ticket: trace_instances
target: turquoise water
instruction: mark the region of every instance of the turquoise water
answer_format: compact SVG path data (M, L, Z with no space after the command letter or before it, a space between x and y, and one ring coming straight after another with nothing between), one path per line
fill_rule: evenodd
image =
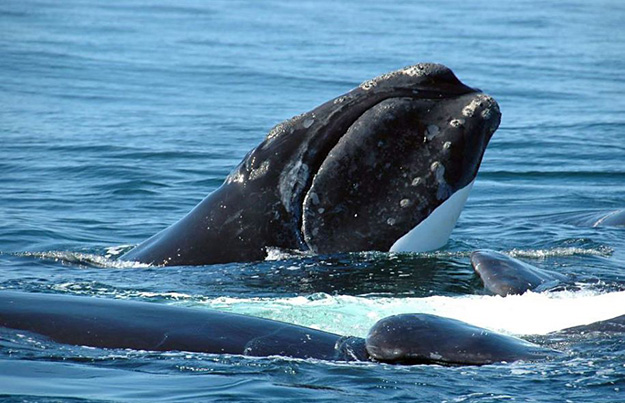
M100 400L146 401L163 400L310 400L535 401L625 401L625 345L621 337L600 334L567 338L547 335L552 331L625 313L625 229L577 226L570 217L625 208L625 79L625 4L620 1L427 2L239 1L6 1L0 2L0 288L132 299L253 314L346 334L363 335L377 318L400 312L434 312L540 342L566 352L559 358L543 362L490 365L482 367L396 366L196 354L94 349L62 345L7 329L0 331L0 396L15 401ZM500 103L503 123L491 141L471 196L446 248L430 254L367 253L327 256L295 256L278 250L264 262L197 267L148 268L116 262L116 256L177 220L224 180L228 173L274 124L312 108L374 76L418 62L440 62L450 67L465 84L483 89ZM479 247L504 251L540 267L581 277L579 289L509 298L486 297L470 266L468 254Z

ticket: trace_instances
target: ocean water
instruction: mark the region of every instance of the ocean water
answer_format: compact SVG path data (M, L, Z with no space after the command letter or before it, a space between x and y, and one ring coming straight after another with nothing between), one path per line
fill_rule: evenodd
M0 7L0 289L120 298L252 314L351 335L364 335L376 319L399 312L432 312L521 337L564 351L563 356L540 362L489 365L480 367L403 366L185 353L98 349L64 345L13 330L0 329L0 398L9 401L274 401L369 401L625 401L625 343L620 335L600 334L566 336L549 334L560 329L625 314L625 228L583 226L578 218L625 208L625 3L619 0L542 2L534 0L516 1L366 2L358 1L99 1L5 0ZM419 62L440 62L450 67L465 84L483 89L500 103L503 121L488 147L474 189L446 248L423 254L360 253L325 256L299 256L275 250L267 261L196 267L148 267L115 261L120 254L178 219L221 183L232 168L279 122L310 109L374 76ZM504 298L485 295L469 264L469 252L482 248L499 250L546 269L577 275L580 281L574 289Z

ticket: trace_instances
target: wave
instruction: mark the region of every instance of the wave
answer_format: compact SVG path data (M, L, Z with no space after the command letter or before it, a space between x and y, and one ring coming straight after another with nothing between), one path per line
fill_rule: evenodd
M610 256L614 250L606 246L601 245L596 247L559 247L540 249L519 249L501 250L499 251L514 257L539 258L550 257L587 256ZM364 258L382 258L393 259L399 256L413 256L423 258L443 259L456 258L468 258L474 250L453 251L445 250L437 250L439 251L426 252L354 252L353 255ZM273 261L302 258L313 258L317 255L307 252L277 248L267 248L268 254L265 261ZM323 260L323 255L318 257Z
M131 261L124 261L116 259L132 248L132 245L119 245L107 247L103 254L69 251L16 252L11 255L21 257L34 258L62 263L62 264L116 269L124 269L154 267L148 264ZM321 262L333 256L351 256L357 260L395 260L402 257L414 257L422 259L442 259L469 258L473 250L442 250L418 253L412 252L356 252L347 254L329 255L316 255L310 252L275 248L267 248L268 255L264 261L268 262L294 260L294 266L289 270L298 270L297 260L310 259ZM499 252L515 257L540 259L547 257L592 256L610 257L613 253L613 248L601 245L593 247L557 247L541 249L521 249L499 250Z
M129 249L129 245L120 245L122 246L111 247L107 249L106 255L102 255L82 252L62 251L26 252L15 253L16 256L35 258L45 260L49 260L65 264L81 266L86 266L102 268L127 269L132 268L142 268L151 267L150 265L138 262L117 260L116 257L125 251Z

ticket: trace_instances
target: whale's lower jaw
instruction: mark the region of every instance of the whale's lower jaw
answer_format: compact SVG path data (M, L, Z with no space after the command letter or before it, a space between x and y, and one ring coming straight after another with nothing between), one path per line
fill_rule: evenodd
M454 228L469 195L475 180L463 188L455 192L451 197L438 207L424 220L394 243L389 250L392 252L424 252L438 249L446 245L453 229Z

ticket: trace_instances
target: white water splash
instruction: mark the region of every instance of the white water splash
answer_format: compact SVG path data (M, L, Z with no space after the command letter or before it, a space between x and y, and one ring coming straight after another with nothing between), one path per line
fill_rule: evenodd
M16 254L17 256L32 257L44 260L50 260L64 264L81 265L85 265L103 268L125 269L138 268L146 268L151 266L144 263L130 261L116 260L113 256L108 254L105 256L88 253L64 251L48 251L46 252L24 252Z
M625 292L600 293L586 290L573 292L567 291L552 293L528 293L518 296L470 296L454 297L436 296L424 298L381 298L346 296L330 296L326 294L317 294L307 297L279 298L230 298L224 297L196 302L192 305L284 321L346 335L365 336L372 325L381 318L399 313L428 313L460 320L477 326L512 335L538 335L608 319L625 314Z
M499 252L515 257L534 259L543 259L549 257L588 256L601 256L608 257L615 253L613 249L607 246L602 245L595 248L571 247L558 247L546 249L525 249L499 250ZM382 252L378 251L350 252L353 254L364 258L369 257L373 257L377 258L385 256L391 259L399 255L406 254L413 255L425 258L468 258L472 254L473 250L458 251L446 250L439 250L428 252ZM307 251L300 251L289 249L284 249L273 247L266 247L267 254L266 261L275 261L291 259L315 257L314 253Z

